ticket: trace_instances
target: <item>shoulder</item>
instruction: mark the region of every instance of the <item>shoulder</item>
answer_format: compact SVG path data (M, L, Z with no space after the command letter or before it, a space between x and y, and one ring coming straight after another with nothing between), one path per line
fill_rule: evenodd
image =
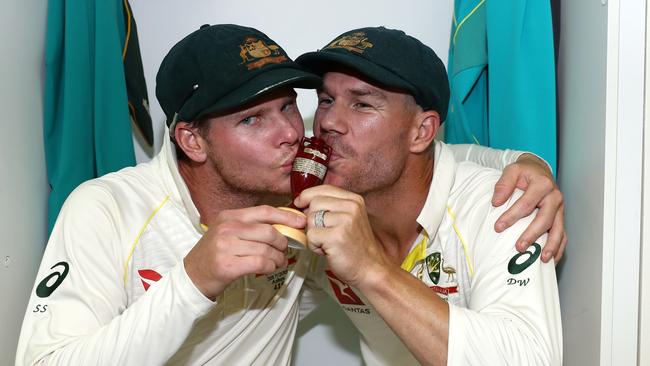
M97 187L101 187L105 190L110 192L115 195L124 194L139 194L143 192L150 192L162 188L162 182L164 171L157 157L151 161L139 164L133 167L127 167L115 172L88 181L89 185Z
M523 193L523 191L516 189L507 202L500 206L496 207L491 204L495 185L502 173L497 170L480 166L470 162L458 163L454 184L447 203L448 212L457 228L463 232L469 237L476 238L472 243L487 242L498 238L503 239L507 237L518 237L517 233L523 232L528 223L532 220L536 212L521 220L506 232L498 234L494 230L494 226L497 220L506 210L512 206Z
M451 189L449 198L448 205L457 211L469 212L470 211L478 211L485 212L492 208L491 201L495 184L498 180L501 174L498 170L481 166L471 162L459 162L457 166L454 179L454 183Z
M107 174L97 178L86 181L77 187L71 194L69 199L74 199L75 196L92 201L101 200L102 198L111 199L118 203L125 201L132 202L140 200L145 200L151 196L159 196L166 195L163 182L165 171L157 156L151 161L139 164L133 167L127 167L115 172Z
M522 190L516 189L507 202L498 207L493 207L491 203L495 185L503 173L499 170L478 165L472 162L460 162L457 167L454 183L450 195L450 200L457 205L465 204L466 206L475 207L478 205L488 209L492 209L498 212L504 212L523 194Z
M147 214L151 211L151 207L158 204L166 195L154 162L140 164L134 167L125 168L117 172L107 174L101 177L89 180L81 184L68 196L63 205L54 228L61 225L65 228L72 228L76 231L104 229L119 232L131 221L140 221L139 216Z
M455 177L454 185L452 190L461 190L476 189L478 188L482 191L492 191L495 183L499 178L501 174L501 171L491 168L482 166L472 162L465 161L463 162L458 162Z

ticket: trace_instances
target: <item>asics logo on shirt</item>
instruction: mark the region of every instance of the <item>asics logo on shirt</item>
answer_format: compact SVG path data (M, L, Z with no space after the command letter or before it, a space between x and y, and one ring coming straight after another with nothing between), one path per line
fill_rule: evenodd
M511 259L508 264L508 272L514 275L521 273L531 265L538 259L541 253L541 247L538 243L533 243L525 252L514 255Z
M67 276L69 269L69 264L64 261L57 263L49 269L54 269L58 267L62 267L62 272L56 271L50 274L43 279L38 285L35 292L38 297L43 298L49 297L62 283ZM57 279L53 282L51 282L52 279Z

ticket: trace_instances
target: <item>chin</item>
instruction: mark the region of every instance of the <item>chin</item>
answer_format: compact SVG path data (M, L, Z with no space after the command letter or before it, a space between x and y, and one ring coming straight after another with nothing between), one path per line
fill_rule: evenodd
M275 187L272 189L270 191L271 194L283 196L287 196L287 197L291 195L291 190L289 185L284 186L284 185L276 187Z
M254 185L249 188L253 191L268 195L272 195L289 196L291 193L290 183L289 183L288 179L276 180L278 179L267 179L263 180L258 180ZM255 178L251 178L252 181Z
M289 197L292 195L292 192L290 184L287 184L285 188L285 186L281 186L278 192L279 195L281 195Z

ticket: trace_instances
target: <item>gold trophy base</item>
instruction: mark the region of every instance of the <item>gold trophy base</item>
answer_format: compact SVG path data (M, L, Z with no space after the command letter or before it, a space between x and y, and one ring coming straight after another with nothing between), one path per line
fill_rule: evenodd
M271 225L288 239L288 247L295 249L305 249L307 245L307 237L304 231L280 224ZM285 207L280 207L277 209L293 212L299 215L306 216L303 212L291 208Z

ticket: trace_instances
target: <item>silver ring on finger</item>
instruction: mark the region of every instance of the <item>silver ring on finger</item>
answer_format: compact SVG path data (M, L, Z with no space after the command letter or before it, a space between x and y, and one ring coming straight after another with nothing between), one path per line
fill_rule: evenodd
M326 212L329 212L326 210L318 210L315 214L314 220L315 226L319 228L323 228L325 227L324 218Z

